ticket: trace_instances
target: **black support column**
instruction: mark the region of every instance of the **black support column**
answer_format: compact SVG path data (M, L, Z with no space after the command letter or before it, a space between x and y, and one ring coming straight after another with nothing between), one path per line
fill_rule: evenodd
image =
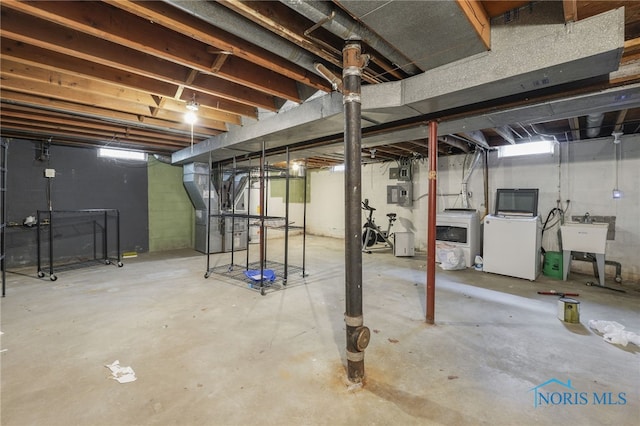
M361 204L361 79L362 69L368 60L368 55L362 55L360 41L347 41L343 50L343 100L345 115L344 148L345 154L345 272L346 310L345 314L346 330L347 372L349 381L360 384L365 377L364 362L364 351L368 344L370 337L370 330L363 325L362 298Z

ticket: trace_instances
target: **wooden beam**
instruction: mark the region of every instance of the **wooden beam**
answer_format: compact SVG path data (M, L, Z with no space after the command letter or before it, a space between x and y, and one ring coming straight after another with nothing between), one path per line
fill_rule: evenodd
M580 131L580 126L579 119L578 117L574 117L569 119L568 118L569 125L571 132L571 136L573 141L581 140L579 139L581 138Z
M187 132L189 130L178 114L175 114L173 121L157 119L150 117L144 117L139 115L85 105L44 97L37 96L32 94L12 91L3 86L0 90L0 97L5 104L18 104L43 109L49 111L53 110L71 114L76 117L92 118L103 121L108 120L121 123L126 123L133 126L143 126L143 127L171 133L172 130L183 132ZM209 133L214 134L216 130L209 130Z
M216 73L218 73L229 56L229 54L225 53L219 53L215 55L215 58L211 67L211 72L215 74Z
M204 72L209 72L212 56L207 50L208 46L199 41L108 5L100 2L67 2L59 1L19 2L15 0L5 0L3 5L88 35L177 64ZM300 101L295 81L243 59L238 59L238 70L231 68L219 71L216 76L235 83L248 86L262 92L296 102ZM239 69L243 73L236 73Z
M93 130L110 133L118 132L121 133L125 128L128 134L152 140L172 142L178 139L183 139L188 142L189 140L189 130L184 130L181 135L179 133L154 130L140 127L134 127L130 124L126 123L121 124L105 122L100 120L80 117L69 114L55 113L17 105L6 106L5 104L1 112L3 120L9 123L11 119L18 120L22 123L36 122L41 123L48 123L54 126L66 126L69 128L73 128Z
M578 21L578 15L577 0L563 0L563 5L564 17L565 23Z
M29 93L37 93L41 96L45 96L86 105L92 105L112 109L120 110L139 115L157 115L157 111L164 108L182 114L184 113L184 105L180 102L167 102L165 97L158 104L158 99L146 93L96 81L62 73L55 73L32 66L27 67L22 64L3 59L0 63L4 80L4 87L17 91ZM240 117L208 108L204 109L199 114L202 118L210 120L216 130L228 130L222 120L229 120L235 123L240 123Z
M22 13L4 8L4 1L2 7L3 24L0 28L1 34L16 41L31 44L39 47L79 58L174 84L182 84L189 71L183 66L94 37L35 18L26 15ZM208 75L206 79L206 87L193 87L194 89L204 91L219 97L254 107L260 107L272 111L276 111L274 98L268 94L250 90L239 84Z
M3 114L3 119L13 131L20 131L42 133L66 137L72 136L83 139L108 141L112 137L116 136L127 139L128 141L136 143L144 143L156 146L173 147L177 150L182 148L190 144L190 137L175 137L172 139L165 139L157 138L158 134L154 135L144 136L130 132L130 128L126 127L101 130L90 127L83 127L76 125L72 125L56 123L25 121L21 119L14 119L7 117Z
M95 63L21 42L2 37L0 41L0 49L3 58L10 59L21 63L40 67L48 70L65 72L115 84L125 87L138 89L160 97L171 96L175 93L176 84L168 83L155 79L146 77L120 69Z
M625 118L628 112L628 108L623 110L619 111L616 118L616 122L614 127L613 132L622 132Z
M455 0L465 15L467 19L471 24L488 51L491 47L491 41L490 37L491 29L490 20L480 0Z
M314 73L310 72L299 66L293 65L287 60L254 45L238 37L228 33L184 12L177 9L166 3L146 1L136 2L125 0L103 0L107 3L177 32L189 36L206 44L231 53L235 56L242 58L295 80L301 83L331 93L331 86L322 78Z

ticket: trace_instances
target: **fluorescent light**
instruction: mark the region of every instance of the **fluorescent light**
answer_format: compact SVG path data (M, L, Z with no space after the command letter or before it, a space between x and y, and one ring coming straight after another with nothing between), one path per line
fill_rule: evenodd
M555 142L551 140L542 140L544 141L531 142L509 145L498 146L498 157L501 158L518 156L540 154L553 154L554 150Z
M147 154L143 152L136 151L132 151L116 149L104 148L99 148L98 152L98 156L101 157L130 160L145 161L147 160Z

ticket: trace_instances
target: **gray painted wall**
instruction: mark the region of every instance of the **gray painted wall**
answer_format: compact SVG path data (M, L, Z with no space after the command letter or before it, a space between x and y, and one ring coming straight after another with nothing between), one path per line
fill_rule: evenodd
M97 150L58 146L50 146L48 160L43 161L36 159L40 152L38 142L12 139L10 143L8 153L7 218L10 225L7 229L7 268L25 265L36 265L36 228L21 225L27 216L35 216L37 210L48 210L47 194L48 182L44 175L45 168L55 169L56 173L51 183L51 197L53 210L100 209L118 209L120 214L120 252L130 251L147 252L148 245L147 164L143 162L130 162L97 157ZM85 234L93 234L92 225L86 218L66 218L63 226L54 230L55 244L54 258L70 259L92 255L93 240ZM109 237L109 251L116 248L114 236ZM113 229L114 222L109 221L109 227Z

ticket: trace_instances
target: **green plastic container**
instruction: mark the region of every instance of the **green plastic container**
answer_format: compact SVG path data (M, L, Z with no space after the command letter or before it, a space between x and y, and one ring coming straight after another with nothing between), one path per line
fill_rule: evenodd
M558 279L562 279L563 271L562 252L557 252L547 251L544 256L543 271L543 275L553 278Z

